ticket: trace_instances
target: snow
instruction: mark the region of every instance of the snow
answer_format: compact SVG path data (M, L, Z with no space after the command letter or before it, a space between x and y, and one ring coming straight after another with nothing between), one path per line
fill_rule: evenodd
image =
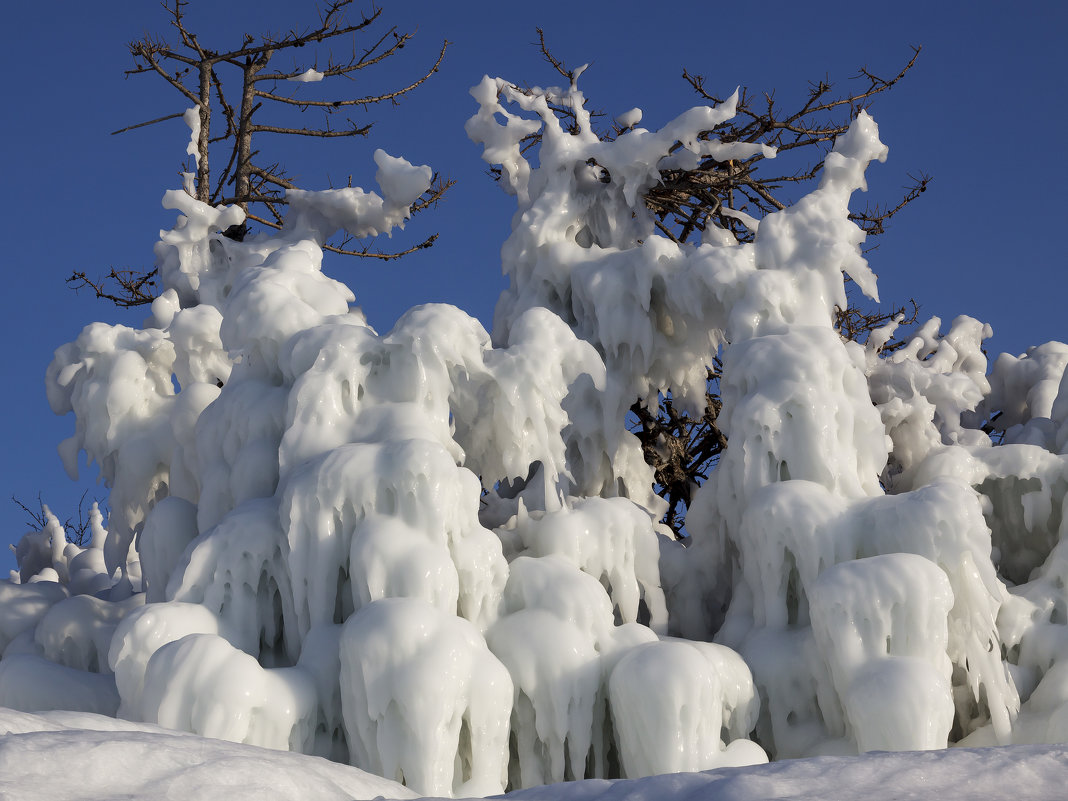
M138 724L97 715L71 713L27 714L0 708L0 795L11 800L49 798L59 801L107 798L141 799L180 798L247 800L317 799L345 801L384 796L393 799L413 798L414 794L403 787L357 769L320 758L197 737L146 724Z
M287 78L286 80L303 83L310 82L317 82L323 80L325 74L313 68L309 68L298 75Z
M367 766L374 773L420 788L420 792L448 795L487 795L500 790L507 770L508 710L513 683L502 663L495 658L475 626L451 612L442 611L421 599L396 597L370 604L349 618L342 630L339 646L342 709L354 762Z
M415 167L405 160L393 157L379 149L374 152L374 159L379 168L375 177L385 197L356 187L314 191L288 189L285 196L289 206L285 227L294 239L313 237L321 244L341 228L357 239L389 233L396 227L403 228L404 221L409 217L411 204L430 186L433 171L427 166Z
M762 799L835 799L839 801L867 801L872 798L893 798L963 800L976 798L1038 801L1062 796L1068 747L1060 746L991 749L957 749L935 752L870 754L859 758L828 757L785 761L751 767L658 776L642 780L609 782L590 781L572 785L530 789L511 794L508 798L553 801L651 801L655 799L718 801L744 801Z
M161 798L196 798L205 801L296 801L300 799L408 799L416 796L406 788L361 770L320 758L220 741L86 713L61 712L30 714L0 708L0 794L10 801L50 798L54 801L86 801L103 797L150 801ZM951 801L980 798L992 801L1040 801L1060 797L1068 774L1068 747L1060 745L871 754L855 758L829 757L786 761L746 768L729 768L699 773L679 773L634 780L570 782L515 792L509 798L545 801L686 801L754 801L773 798L863 800L894 793L894 797Z
M200 112L198 107L194 107L186 110L183 114L183 120L191 130L190 139L186 149L186 154L192 156L195 164L199 165L199 139L201 127Z
M623 130L634 127L641 121L644 112L639 108L634 108L624 112L616 117L616 124Z
M466 796L516 791L519 798L822 795L882 791L891 775L922 797L997 787L1017 798L1063 786L1064 747L1021 747L1068 741L1068 346L1053 342L986 364L987 325L969 317L922 323L895 353L881 352L893 329L875 331L866 345L841 340L831 323L849 278L873 300L879 295L848 208L871 163L888 157L874 120L862 112L827 157L819 186L791 207L752 222L754 242L740 245L711 230L693 247L659 236L641 197L664 169L773 151L702 135L734 114L736 101L685 111L657 132L641 128L638 109L619 116L624 131L611 143L594 135L574 71L571 86L525 89L488 76L471 92L480 107L466 127L518 205L501 260L508 281L491 330L453 306L416 306L384 334L369 327L351 288L322 274L322 244L339 230L360 238L403 227L433 171L376 150L378 193L358 188L291 192L284 230L235 241L217 233L245 218L240 208L211 208L176 189L163 197L179 218L154 249L164 290L141 328L95 323L57 351L45 380L54 412L75 415L74 434L59 449L72 473L83 450L110 488L110 519L93 510L89 544L74 546L52 513L15 548L19 569L0 585L0 703L22 711L3 713L0 775L16 794L46 771L55 796L142 794L157 780L197 794L214 782L218 793ZM714 472L692 495L683 543L658 522L666 506L625 416L634 399L666 393L691 412L704 408L707 363L722 356L720 427L730 440ZM41 771L40 751L82 770ZM564 130L551 106L571 108L576 131ZM520 145L533 132L543 136L535 162Z

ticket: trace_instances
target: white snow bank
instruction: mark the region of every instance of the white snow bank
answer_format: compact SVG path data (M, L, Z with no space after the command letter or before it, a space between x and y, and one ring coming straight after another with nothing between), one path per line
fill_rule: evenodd
M213 740L92 714L57 712L33 715L0 708L0 796L7 801L47 798L53 801L112 798L135 801L164 798L187 798L202 801L281 801L285 799L330 799L415 798L413 793L400 785L324 759ZM870 754L860 757L830 757L785 761L757 766L614 781L591 780L533 788L506 796L517 801L678 801L748 801L752 799L828 799L856 801L890 797L947 801L970 799L1025 801L1061 798L1068 775L1068 745L1053 745Z
M282 801L289 800L344 801L382 797L402 799L415 797L413 793L400 785L353 768L320 758L197 737L96 715L63 713L33 715L0 708L0 798L10 801L47 798L56 801L123 798L129 801L169 798L238 801Z
M728 768L705 772L662 775L639 780L593 781L535 788L508 795L516 801L751 801L771 799L858 801L889 798L948 801L980 799L987 801L1035 801L1062 798L1068 774L1068 746L1058 745L888 753L875 753L859 757L827 757L784 761L743 768Z

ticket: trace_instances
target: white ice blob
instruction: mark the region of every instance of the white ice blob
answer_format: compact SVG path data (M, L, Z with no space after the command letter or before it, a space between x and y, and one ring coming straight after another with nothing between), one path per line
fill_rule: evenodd
M269 669L261 667L255 658L237 649L217 634L202 633L188 635L163 645L154 652L146 666L140 706L140 720L212 738L284 750L307 751L312 745L317 711L314 683L309 675L299 667Z
M464 619L440 611L422 599L383 599L367 605L346 622L341 637L341 695L352 764L394 780L424 794L456 796L502 793L507 777L509 717L513 687L506 668L489 652L478 629Z
M325 74L313 68L309 68L296 76L288 77L286 80L303 83L312 82L317 82L322 81L325 76Z
M748 668L737 654L727 648L712 644L673 640L639 646L622 657L612 671L609 686L612 716L618 739L623 774L628 778L767 762L767 756L757 744L747 739L756 721L758 699Z

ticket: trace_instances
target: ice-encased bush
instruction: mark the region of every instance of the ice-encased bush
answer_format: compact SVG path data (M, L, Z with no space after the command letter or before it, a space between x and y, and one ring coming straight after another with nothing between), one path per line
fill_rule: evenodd
M370 329L346 287L321 273L322 243L339 228L360 237L401 226L432 172L377 151L379 194L358 189L292 193L285 230L237 242L215 233L242 219L240 209L208 207L175 190L164 201L181 215L155 249L164 290L141 329L95 324L57 351L46 381L53 410L76 415L76 434L60 448L70 471L83 450L111 488L108 531L97 514L89 547L69 545L53 515L15 549L20 569L0 585L0 702L35 710L51 704L335 758L433 794L482 793L583 777L631 777L818 754L1068 739L1068 514L1068 347L1053 342L988 367L980 344L990 328L962 316L944 337L933 319L889 357L878 352L897 324L873 333L866 346L841 340L832 327L833 308L846 305L844 274L875 299L877 282L860 253L862 233L847 217L870 161L887 156L874 122L863 112L827 157L820 187L791 207L760 220L753 244L740 245L710 226L698 247L660 238L641 199L663 169L749 156L761 148L699 135L734 114L734 102L688 111L656 132L635 128L606 143L593 134L577 86L524 91L489 77L471 91L480 107L466 127L519 205L502 257L509 284L498 305L492 335L461 310L437 304L413 308L385 335ZM691 408L704 402L706 363L721 352L722 427L730 443L713 475L693 496L684 544L656 523L664 508L624 413L634 399L666 391ZM542 136L537 166L521 155L520 141L534 131ZM572 107L576 130L564 131L550 104ZM1000 410L997 445L981 427Z

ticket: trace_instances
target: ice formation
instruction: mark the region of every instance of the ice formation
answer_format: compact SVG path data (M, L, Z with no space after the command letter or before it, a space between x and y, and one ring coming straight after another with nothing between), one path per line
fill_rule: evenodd
M991 330L970 318L924 324L892 355L880 352L897 323L873 333L866 346L841 340L831 324L834 307L845 305L845 274L873 299L878 293L847 206L871 161L887 157L874 121L862 112L827 157L820 186L793 206L755 222L755 242L739 245L711 227L698 247L658 237L641 197L666 167L746 157L762 148L701 135L734 114L734 102L687 111L656 132L642 128L639 108L620 114L618 139L599 141L576 86L525 90L488 76L471 91L480 108L466 128L519 206L501 256L508 281L491 331L452 306L417 306L384 335L368 326L349 289L321 273L322 243L336 231L375 236L403 225L432 172L377 150L379 194L356 188L289 194L290 215L281 234L234 241L216 233L244 218L239 208L211 208L176 190L163 199L180 216L155 249L164 290L141 329L95 323L57 351L46 380L53 410L76 415L75 433L60 449L71 472L83 450L111 488L108 528L96 512L88 547L70 545L54 515L17 545L18 571L0 585L0 703L32 711L59 706L350 762L425 794L483 794L584 777L637 777L802 756L1068 739L1068 346L1052 342L988 367L981 343ZM718 352L723 358L721 425L730 443L712 477L692 495L684 544L657 523L664 508L624 413L634 399L668 391L691 408L704 402L706 365ZM542 134L536 165L521 153L523 137ZM574 110L574 131L562 128L552 105Z
M322 81L326 74L313 68L309 68L302 73L287 78L287 80L298 82L315 82Z

